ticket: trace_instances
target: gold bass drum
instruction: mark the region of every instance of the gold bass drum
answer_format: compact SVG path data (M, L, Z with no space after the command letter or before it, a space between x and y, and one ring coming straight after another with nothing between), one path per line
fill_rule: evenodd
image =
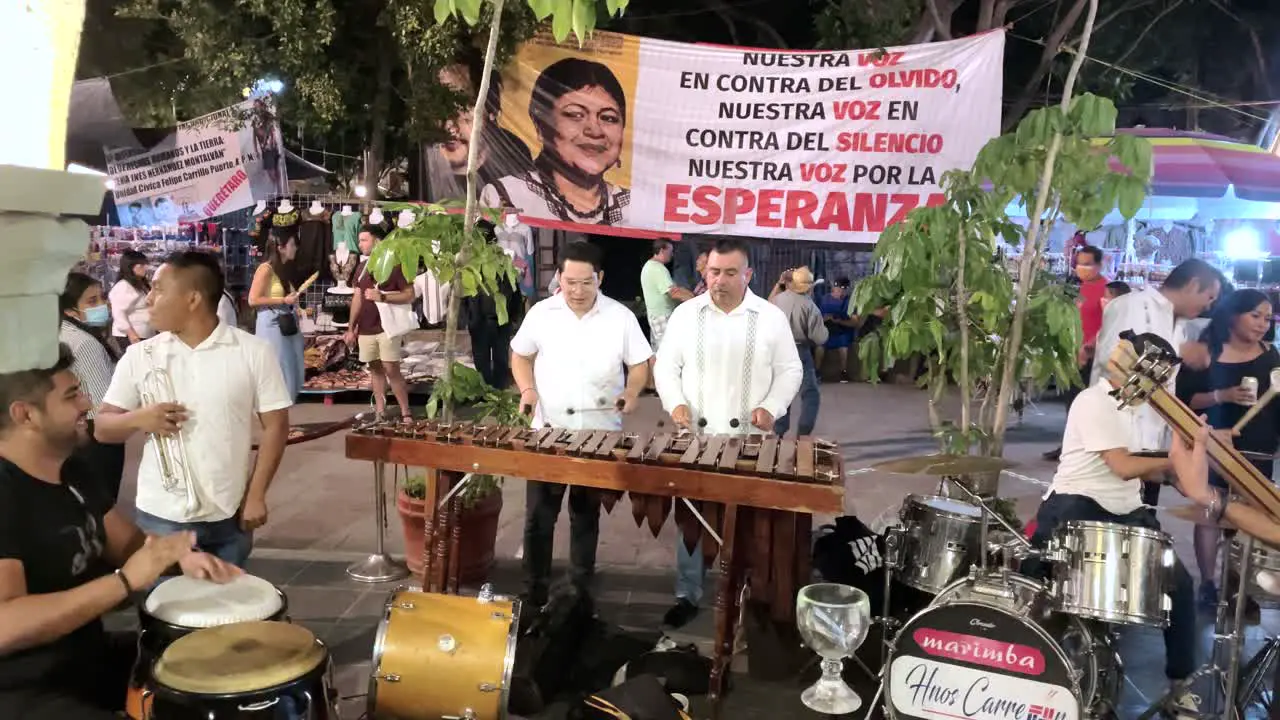
M449 717L470 720L505 720L514 664L520 613L519 601L495 594L487 584L477 596L449 595L401 589L391 594L376 635L367 710L371 717L381 720L436 720Z

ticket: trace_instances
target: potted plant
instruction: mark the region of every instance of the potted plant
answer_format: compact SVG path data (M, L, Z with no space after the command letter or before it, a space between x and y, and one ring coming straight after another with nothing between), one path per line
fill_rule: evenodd
M473 474L456 496L461 507L460 517L459 572L461 583L468 586L482 585L493 566L499 518L503 507L502 477L488 474ZM446 400L458 403L470 418L478 422L515 426L528 425L528 417L519 412L519 395L508 390L497 390L485 384L478 371L456 362L452 368L450 385L434 387L427 406L428 416L435 417ZM416 474L408 477L396 497L405 541L406 561L411 572L417 577L423 572L423 551L425 542L425 502L426 484L424 475Z

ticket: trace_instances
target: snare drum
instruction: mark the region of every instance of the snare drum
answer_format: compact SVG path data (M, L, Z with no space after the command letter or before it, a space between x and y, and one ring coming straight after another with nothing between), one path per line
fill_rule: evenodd
M476 720L502 720L508 717L507 708L519 626L520 602L493 594L487 585L478 597L426 593L404 589L391 594L376 636L368 698L368 715L406 720L436 720L445 716Z
M938 496L910 495L904 502L900 515L906 534L902 557L902 566L898 571L898 579L904 584L927 593L936 593L967 574L972 566L981 563L981 532L982 510L977 506Z
M1095 708L1114 701L1119 682L1117 659L1103 635L1091 633L1085 622L1075 617L1049 614L1046 587L1032 579L1012 573L997 573L979 578L967 578L942 589L932 605L908 620L892 642L885 680L888 715L894 719L955 716L962 699L966 709L981 716L1014 715L1010 700L1025 708L1024 716L1079 720L1085 708Z
M1170 536L1162 531L1103 522L1071 521L1056 529L1050 542L1048 557L1053 564L1054 609L1070 614L1109 622L1163 628L1168 626L1171 600L1167 593L1172 587L1175 557Z
M245 622L198 630L170 644L154 666L154 684L147 691L151 703L145 720L274 720L282 717L291 720L337 720L336 692L332 691L331 664L326 646L304 627L279 622Z
M282 592L270 583L255 576L243 574L224 584L182 576L162 582L151 591L139 610L140 627L138 657L132 672L127 698L127 713L134 720L144 720L143 691L150 679L153 664L173 642L199 629L221 626L242 621L285 620L287 615L287 600Z

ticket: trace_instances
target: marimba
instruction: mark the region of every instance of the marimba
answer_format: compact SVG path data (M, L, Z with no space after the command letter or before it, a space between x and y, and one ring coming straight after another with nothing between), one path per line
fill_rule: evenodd
M722 694L742 601L747 597L767 604L775 621L793 625L795 594L809 580L812 513L839 515L844 509L843 461L834 443L815 439L784 440L772 435L706 435L690 432L631 433L593 430L534 429L463 423L420 422L358 425L347 438L346 457L433 469L427 472L426 534L423 588L429 592L457 592L459 530L456 498L437 513L437 506L466 472L501 475L601 489L607 511L624 492L630 494L634 519L656 536L673 509L684 542L691 552L700 539L706 559L719 558L720 575L716 595L716 632L711 691L713 701ZM689 499L723 543L719 543L678 498Z

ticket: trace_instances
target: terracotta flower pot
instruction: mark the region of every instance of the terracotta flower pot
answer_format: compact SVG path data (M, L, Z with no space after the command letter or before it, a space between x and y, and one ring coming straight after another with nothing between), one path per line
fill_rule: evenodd
M460 580L463 585L474 587L486 581L494 563L496 537L499 519L503 504L501 491L490 494L461 513L460 553L459 564ZM425 539L424 500L411 498L402 490L397 495L397 509L400 515L404 535L406 562L411 573L416 577L421 578L424 566L424 545Z

